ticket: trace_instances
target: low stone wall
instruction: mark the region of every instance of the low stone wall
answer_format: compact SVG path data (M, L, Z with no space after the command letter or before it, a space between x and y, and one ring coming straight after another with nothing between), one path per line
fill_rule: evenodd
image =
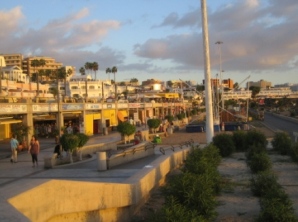
M117 141L116 142L104 143L97 144L84 146L80 150L84 156L91 155L91 157L94 153L102 151L113 150L117 150L117 145L121 142ZM59 165L70 163L70 158L68 157L64 157L61 159L57 158L57 155L55 154L51 154L53 155L44 158L44 168L48 169L56 166ZM79 159L78 154L78 153L75 155L74 155L73 159Z
M146 157L152 155L154 155L154 144L145 141L130 147L124 150L117 153L111 155L107 160L107 169L126 163L131 162L138 159Z
M162 155L150 164L150 168L145 168L141 169L134 175L122 183L113 183L60 180L50 180L42 184L38 184L32 189L30 189L8 200L9 203L15 207L18 211L24 215L23 221L116 221L131 221L130 218L149 197L151 190L164 182L167 174L173 169L181 165L190 151L192 147L186 147L181 150L175 152L171 152L167 155ZM27 203L30 198L30 204Z

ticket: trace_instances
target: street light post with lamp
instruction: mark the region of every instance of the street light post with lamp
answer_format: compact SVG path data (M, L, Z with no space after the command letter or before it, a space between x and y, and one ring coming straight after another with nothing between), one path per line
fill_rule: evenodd
M223 112L224 108L224 94L223 96L224 92L223 85L222 80L223 82L222 76L222 72L225 72L222 69L221 53L221 46L223 43L222 41L218 41L214 44L217 44L219 47L219 69L220 81L221 97L222 107L221 107Z

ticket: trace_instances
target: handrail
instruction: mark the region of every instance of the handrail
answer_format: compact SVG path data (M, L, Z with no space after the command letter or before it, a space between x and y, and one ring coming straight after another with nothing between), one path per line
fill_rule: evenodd
M189 139L191 140L181 143L178 145L180 147L174 147L172 144L171 147L165 147L167 148L161 147L160 146L159 150L164 156L167 149L168 151L169 149L173 151L174 152L175 152L175 148L179 148L182 149L185 144L187 146L185 147L192 146L195 144L195 143L193 139Z
M144 146L141 146L133 148L128 148L123 150L119 152L111 152L111 150L108 154L108 158L112 157L110 156L118 157L122 156L124 157L128 154L133 154L133 156L136 152L141 151L147 151L147 150L152 148L153 149L155 148L155 144L150 142L146 143L148 144L144 144Z

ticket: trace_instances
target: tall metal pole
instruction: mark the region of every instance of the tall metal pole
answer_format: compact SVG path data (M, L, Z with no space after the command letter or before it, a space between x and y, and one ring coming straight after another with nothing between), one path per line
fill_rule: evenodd
M205 74L205 96L206 116L206 136L207 144L211 143L214 135L213 113L212 104L211 82L210 77L210 62L209 45L208 26L207 15L207 11L206 0L201 0L202 21L203 44L204 48L204 60L205 66L204 64L205 70L204 68Z
M222 68L221 53L221 44L223 44L223 42L222 41L218 41L214 44L218 44L219 46L219 66L220 82L221 95L222 109L223 112L224 108L224 94L223 96L224 92L223 85L222 80L223 82L222 75Z

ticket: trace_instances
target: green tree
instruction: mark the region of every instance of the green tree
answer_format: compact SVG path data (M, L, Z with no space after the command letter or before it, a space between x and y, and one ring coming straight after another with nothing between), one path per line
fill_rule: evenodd
M77 135L73 134L69 134L65 133L60 138L60 142L64 150L68 152L70 157L70 162L72 163L73 161L72 154L75 149L77 149L77 148L79 144L79 139Z
M79 70L79 71L81 75L85 75L86 73L86 71L84 67L81 67Z
M128 122L122 122L120 123L119 123L117 127L117 131L124 137L124 141L126 144L126 137L130 136L131 135L136 132L136 127Z
M260 91L260 87L254 86L250 86L249 89L250 90L252 91L252 98L255 98L256 96Z
M131 84L137 85L139 81L138 80L137 78L132 78L130 81Z
M30 67L34 67L35 73L35 80L37 84L37 92L36 96L39 97L39 76L42 72L41 70L37 70L37 68L42 67L46 64L46 61L43 59L35 59L33 60L32 60L30 65L32 66Z
M98 63L97 62L93 62L91 66L93 71L94 71L95 75L95 81L97 79L96 72L98 71L99 67Z
M147 122L147 126L148 124L149 128L151 128L153 132L156 132L156 129L160 126L161 122L161 120L159 119L149 119Z
M110 81L110 73L112 73L112 70L110 68L106 68L106 74L108 74L108 77Z

